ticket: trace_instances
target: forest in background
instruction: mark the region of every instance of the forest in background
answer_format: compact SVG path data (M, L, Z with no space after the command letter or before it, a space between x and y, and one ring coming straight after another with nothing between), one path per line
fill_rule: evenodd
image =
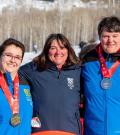
M120 17L120 7L116 5L115 7L111 6L108 8L100 7L92 8L79 8L73 7L71 10L67 11L63 11L58 8L57 8L53 10L39 10L31 7L28 13L25 8L25 7L15 10L11 10L7 8L5 8L0 16L0 43L2 43L5 39L10 37L15 38L19 40L24 43L26 47L26 51L32 51L33 49L33 45L37 45L39 49L43 48L43 47L45 40L50 33L61 33L65 34L72 44L73 45L77 45L82 41L89 42L92 40L96 40L97 38L97 26L102 17L114 15Z

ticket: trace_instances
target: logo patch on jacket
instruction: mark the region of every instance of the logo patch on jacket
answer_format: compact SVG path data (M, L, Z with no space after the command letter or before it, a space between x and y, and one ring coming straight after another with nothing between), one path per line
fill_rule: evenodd
M29 101L32 106L32 99L31 94L29 89L24 89L24 92L26 96L26 100Z
M67 84L70 89L73 89L74 87L74 79L72 78L67 78Z

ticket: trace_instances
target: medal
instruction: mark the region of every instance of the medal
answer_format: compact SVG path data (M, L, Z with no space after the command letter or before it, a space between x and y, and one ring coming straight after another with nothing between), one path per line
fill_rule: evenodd
M101 82L101 87L106 90L109 89L110 89L110 88L112 84L111 80L108 78L104 78Z
M10 124L14 127L20 124L20 118L19 114L13 114L12 118L10 120Z
M19 109L19 78L17 73L15 77L15 78L12 82L12 80L11 76L9 72L6 73L6 78L7 76L8 85L2 73L0 71L0 85L7 99L11 109L13 115L12 116L10 120L10 124L14 127L20 124L20 120ZM12 86L14 90L14 95L12 95L9 89L8 84L11 85L12 85Z
M116 60L118 61L114 62L114 65L113 63L110 69L107 68L106 62L102 54L103 48L102 50L101 44L99 44L96 49L96 50L98 54L100 65L101 71L103 78L103 80L101 82L101 87L106 90L109 89L110 89L110 88L112 84L111 80L110 79L113 75L116 70L120 64L120 60Z
M31 126L34 128L40 128L41 127L41 123L38 117L33 117L31 121Z

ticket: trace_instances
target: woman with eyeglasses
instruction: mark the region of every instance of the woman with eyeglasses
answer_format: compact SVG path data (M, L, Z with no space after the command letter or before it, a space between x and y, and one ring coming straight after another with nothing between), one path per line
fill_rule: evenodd
M10 38L6 40L5 40L0 47L0 135L30 135L31 131L31 126L32 110L33 106L32 104L32 100L30 92L30 88L27 82L24 78L19 72L18 74L18 70L23 59L25 48L23 44L15 39Z

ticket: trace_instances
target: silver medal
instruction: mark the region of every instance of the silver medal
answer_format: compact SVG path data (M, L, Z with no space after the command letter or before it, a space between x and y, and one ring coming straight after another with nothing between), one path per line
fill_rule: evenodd
M103 78L103 80L101 82L101 87L106 90L107 90L108 88L109 90L112 85L112 81L108 78Z

